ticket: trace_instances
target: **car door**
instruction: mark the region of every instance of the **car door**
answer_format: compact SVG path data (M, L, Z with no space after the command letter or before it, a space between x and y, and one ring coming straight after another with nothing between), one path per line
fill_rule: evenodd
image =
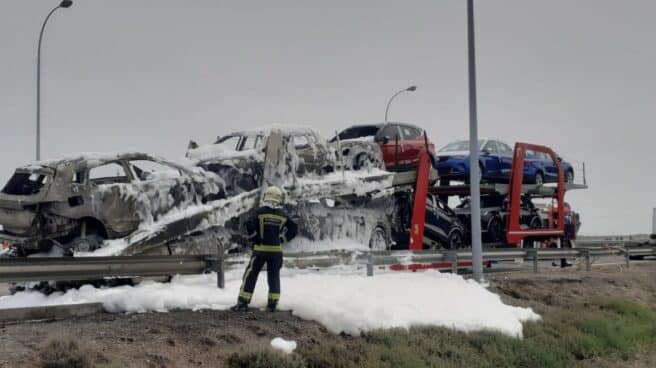
M556 165L548 154L543 152L536 153L537 154L541 162L542 167L545 175L545 182L557 182L558 169Z
M305 165L305 170L312 172L319 170L318 163L317 153L315 150L315 143L312 141L311 136L304 134L296 134L292 137L293 145L295 151L298 156L299 160Z
M175 208L181 208L189 205L193 203L197 197L196 188L191 177L182 173L179 169L162 162L148 159L136 159L129 161L129 166L135 178L134 183L134 187L137 193L138 197L137 205L145 219L150 220L157 221L159 217Z
M91 215L102 222L111 231L118 234L126 234L136 230L141 220L137 204L139 194L124 162L118 161L105 163L89 168L87 175L87 184L91 199Z
M456 225L458 221L457 215L451 209L444 201L437 200L438 209L441 219L441 226L443 230L446 235L444 241L447 245L449 241L449 235Z
M418 141L417 131L411 127L403 125L399 125L398 127L401 134L401 138L403 149L399 156L399 164L406 166L414 166L418 162L419 150L422 148Z
M433 195L429 193L426 203L426 213L424 235L424 243L429 243L428 246L436 246L445 242L449 235L444 230L443 226L444 222L439 205L439 200Z
M388 168L393 167L400 163L403 152L403 143L401 135L396 124L385 124L376 135L375 140L380 146L385 164ZM396 156L398 151L398 157Z

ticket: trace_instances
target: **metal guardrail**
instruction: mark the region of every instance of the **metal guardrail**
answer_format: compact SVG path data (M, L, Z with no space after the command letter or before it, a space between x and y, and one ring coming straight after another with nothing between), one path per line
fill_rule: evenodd
M595 236L578 236L575 242L578 246L588 248L594 247L617 246L625 247L624 246L634 247L649 244L650 240L650 234L633 234L635 235Z
M101 279L107 277L131 277L138 276L147 277L164 276L176 274L197 274L208 268L208 257L202 256L120 256L118 257L86 257L40 258L20 258L0 259L0 282L61 281L67 281Z
M112 277L145 277L193 274L197 274L210 269L217 271L219 288L223 285L223 263L235 265L240 262L238 257L229 257L224 261L214 256L123 256L117 257L12 258L0 260L0 283L39 281L62 281L91 280ZM420 252L400 251L338 251L285 253L285 263L286 267L307 268L322 268L340 265L366 265L369 270L375 266L409 265L418 264L443 264L457 273L458 268L471 268L472 253L468 250L428 250ZM532 261L536 272L538 261L579 258L586 259L586 268L590 269L591 258L609 255L624 255L628 266L631 257L656 256L656 246L642 246L640 247L571 248L509 249L488 249L483 252L483 261L511 261L515 260Z

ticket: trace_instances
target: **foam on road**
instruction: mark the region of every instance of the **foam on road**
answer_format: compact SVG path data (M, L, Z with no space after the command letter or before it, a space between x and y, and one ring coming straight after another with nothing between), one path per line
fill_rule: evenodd
M531 309L505 305L498 296L472 280L465 280L461 276L430 271L412 273L382 272L368 278L360 273L345 273L343 269L330 269L319 272L282 269L282 296L279 306L279 310L289 310L298 317L319 322L332 332L356 335L373 329L418 326L440 326L463 331L493 330L514 337L522 337L522 322L540 319ZM144 282L136 286L125 286L110 288L96 288L88 284L78 289L46 296L34 291L21 292L11 296L0 297L0 308L10 308L78 303L101 302L109 313L127 312L136 313L152 311L163 312L178 309L226 309L235 304L241 281L241 271L236 270L226 273L226 288L222 290L216 288L216 275L212 274L175 277L170 283ZM265 307L267 298L266 271L260 276L251 307L261 308Z

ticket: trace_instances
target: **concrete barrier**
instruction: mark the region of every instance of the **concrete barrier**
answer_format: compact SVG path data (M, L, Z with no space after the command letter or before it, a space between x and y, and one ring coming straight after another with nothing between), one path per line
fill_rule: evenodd
M97 314L104 313L104 308L102 303L86 303L82 304L62 305L6 309L0 309L0 323L40 320L53 320L87 316Z

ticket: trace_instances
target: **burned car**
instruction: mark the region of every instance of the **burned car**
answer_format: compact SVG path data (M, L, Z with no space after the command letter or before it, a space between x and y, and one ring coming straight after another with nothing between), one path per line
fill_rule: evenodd
M340 157L339 142L329 143L313 130L305 127L281 126L275 126L236 132L218 138L213 144L200 146L194 141L190 142L187 150L186 157L196 162L196 164L204 169L215 173L225 180L227 192L232 195L258 188L261 184L264 171L265 153L268 139L274 132L280 135L284 141L284 146L290 154L283 176L294 177L300 177L313 174L324 175L332 172L339 168L352 169L352 157ZM355 155L366 151L369 162L382 162L379 149L374 143L360 142L349 145L350 151Z
M76 251L91 251L101 246L104 240L124 237L137 229L142 223L155 222L161 216L173 210L220 198L224 195L222 180L215 175L193 167L189 168L141 153L94 154L49 161L41 161L17 169L0 193L0 241L4 248L11 248L11 255L20 256L49 251L53 246L61 247L67 255Z

